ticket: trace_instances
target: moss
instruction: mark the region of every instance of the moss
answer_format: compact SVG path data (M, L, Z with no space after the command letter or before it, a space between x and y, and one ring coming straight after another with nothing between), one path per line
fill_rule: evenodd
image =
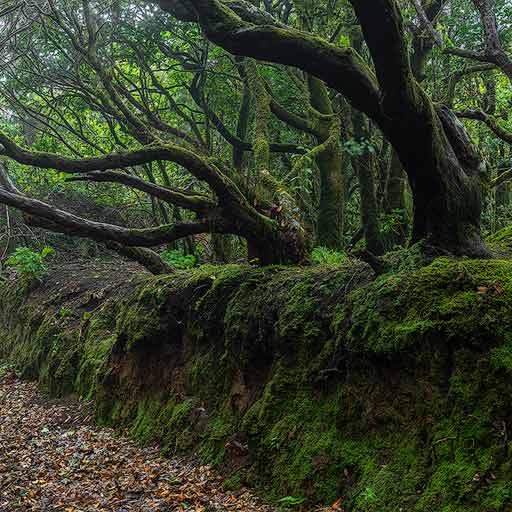
M270 95L266 89L265 83L260 74L256 61L252 59L246 59L245 68L248 79L248 85L251 91L253 101L255 110L253 148L255 167L258 174L263 171L268 171L270 164L269 124L271 113L270 105L271 101Z
M234 472L230 477L225 480L223 484L223 488L227 491L236 491L240 490L243 486L243 478L241 472Z
M156 426L162 404L157 399L140 400L136 405L136 414L131 424L130 432L132 436L142 442L148 441L153 439Z
M291 268L287 267L205 266L188 273L147 279L121 300L110 300L80 320L59 317L59 300L52 314L45 314L23 294L18 297L15 309L1 309L14 292L0 292L0 331L11 338L0 346L27 376L38 376L54 394L73 391L96 401L98 422L127 428L142 443L157 441L167 454L192 453L228 473L227 488L249 483L262 489L270 500L296 495L312 503L330 504L342 497L346 508L354 512L410 510L451 512L508 510L512 499L512 443L508 440L511 429L512 389L510 374L512 367L512 262L504 260L481 261L440 258L425 266L418 265L417 254L403 254L393 264L395 272L376 277L364 263L348 260L338 267Z
M512 227L508 226L500 230L492 235L488 237L486 241L491 249L498 253L506 255L512 255Z
M511 263L505 260L455 260L440 258L429 265L412 272L403 272L395 274L385 274L369 285L354 292L338 321L339 327L349 320L350 328L347 333L340 329L340 336L346 337L348 349L375 352L393 352L410 349L420 343L438 340L449 341L456 339L464 339L476 344L482 341L488 343L493 339L497 340L510 335L512 318L511 313L512 284Z
M210 463L215 465L219 465L223 462L225 455L225 450L228 439L237 429L236 415L224 414L213 419L209 424L203 436L203 441L198 451L198 454L204 462Z

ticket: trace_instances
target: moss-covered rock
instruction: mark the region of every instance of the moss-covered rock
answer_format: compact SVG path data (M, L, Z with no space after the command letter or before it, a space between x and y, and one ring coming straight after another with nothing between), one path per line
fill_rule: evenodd
M39 376L51 393L73 392L96 401L98 422L125 427L142 442L158 441L167 454L193 453L225 470L231 489L247 483L259 487L271 501L287 496L303 497L311 502L332 503L341 496L348 511L509 511L512 505L512 305L512 260L438 260L418 268L416 255L393 255L395 272L376 277L367 265L350 259L337 267L291 268L287 267L209 266L168 276L139 278L86 309L88 286L75 294L71 308L65 294L34 292L28 297L12 287L0 293L0 352L29 376ZM58 315L63 306L76 314Z

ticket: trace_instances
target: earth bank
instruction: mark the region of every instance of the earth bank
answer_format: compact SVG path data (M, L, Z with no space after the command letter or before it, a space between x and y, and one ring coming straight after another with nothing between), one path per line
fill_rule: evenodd
M21 282L3 287L0 293L0 356L14 365L22 376L37 379L54 396L73 394L94 400L98 424L128 428L133 436L143 442L157 441L167 454L194 453L229 475L228 488L247 484L259 488L270 501L289 496L312 503L332 503L341 498L344 508L351 511L512 511L512 260L454 260L442 257L419 269L403 258L393 271L377 277L368 265L352 259L337 267L292 268L288 267L208 266L163 277L150 277L129 266L122 270L102 264L86 271L77 264L53 270L43 284L31 290Z

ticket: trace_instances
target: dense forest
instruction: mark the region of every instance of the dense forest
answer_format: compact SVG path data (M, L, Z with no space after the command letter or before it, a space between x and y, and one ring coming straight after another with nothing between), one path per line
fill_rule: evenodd
M263 264L307 262L314 246L344 253L362 247L375 256L425 238L434 247L458 255L491 256L482 239L510 222L509 196L511 127L509 117L511 95L510 19L512 6L507 2L351 2L300 2L204 2L168 2L161 5L108 3L58 3L5 4L2 9L2 162L4 187L0 199L5 205L23 211L26 224L97 241L154 267L158 258L147 249L175 248L183 254L198 254L200 259L226 262L243 258ZM22 220L15 216L14 241L23 236Z
M0 446L11 435L9 454L0 457L0 510L295 510L492 512L512 510L512 27L512 0L169 0L130 2L123 0L0 0ZM68 490L42 491L33 473L21 498L5 458L30 441L14 442L16 418L1 415L21 401L37 402L37 390L19 378L37 380L47 399L72 395L92 404L95 423L123 428L136 440L159 445L165 455L196 457L178 470L202 481L203 464L227 481L213 492L152 488L162 501L113 501L93 502L94 484L105 477L89 471L88 497L72 498ZM74 427L49 422L43 430L81 428L84 412ZM27 415L27 430L42 428L34 411ZM129 460L120 440L113 457ZM239 490L252 487L258 499ZM143 478L123 475L124 483Z

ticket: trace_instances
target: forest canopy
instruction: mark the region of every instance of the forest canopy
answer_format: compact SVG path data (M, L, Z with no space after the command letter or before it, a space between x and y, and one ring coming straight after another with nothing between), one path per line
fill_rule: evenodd
M307 263L315 246L331 254L356 250L370 258L422 240L443 253L476 257L493 257L484 239L512 221L510 194L512 129L512 2L505 0L164 0L158 3L115 0L2 0L0 7L0 203L4 203L1 250L5 256L13 246L42 230L93 240L159 273L170 270L161 253L173 248L215 261L249 260L265 265ZM23 213L13 218L12 209Z

